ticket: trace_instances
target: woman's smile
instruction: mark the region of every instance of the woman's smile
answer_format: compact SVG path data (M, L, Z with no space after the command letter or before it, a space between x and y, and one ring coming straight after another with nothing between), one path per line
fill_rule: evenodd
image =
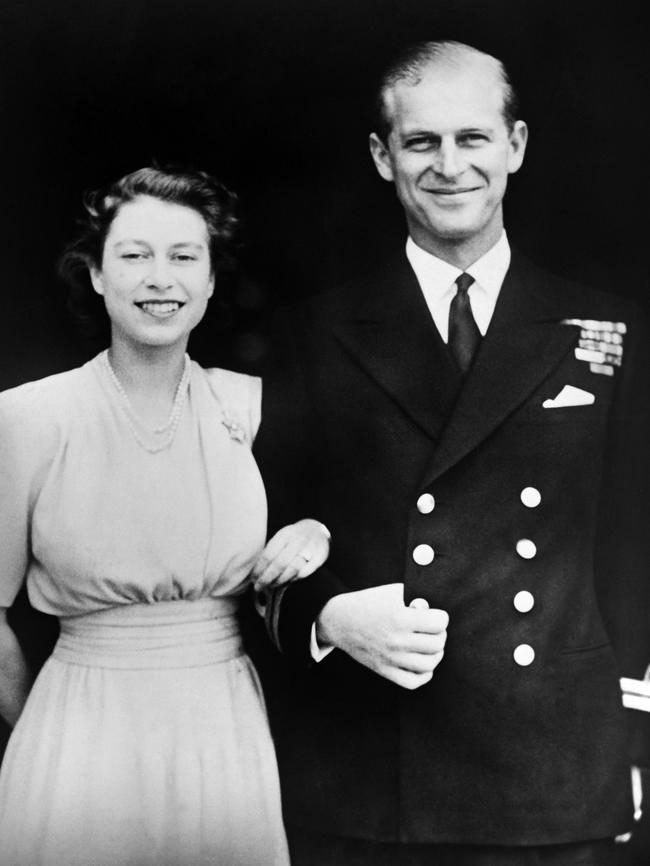
M160 319L165 319L173 316L183 308L184 302L173 300L149 300L145 301L138 301L134 303L144 314Z

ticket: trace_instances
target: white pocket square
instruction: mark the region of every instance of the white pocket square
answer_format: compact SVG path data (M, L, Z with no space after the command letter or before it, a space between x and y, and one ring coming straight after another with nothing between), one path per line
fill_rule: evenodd
M544 409L574 406L589 405L595 403L595 398L594 394L582 389L566 384L555 398L549 398L544 401L542 405Z

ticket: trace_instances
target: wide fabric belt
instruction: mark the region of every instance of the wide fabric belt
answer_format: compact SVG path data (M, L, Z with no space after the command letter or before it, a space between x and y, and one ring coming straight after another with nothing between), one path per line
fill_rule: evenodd
M198 667L228 661L244 653L236 615L238 598L205 598L193 601L171 601L121 605L79 616L60 618L61 633L52 655L55 660L90 667L128 669L160 669Z

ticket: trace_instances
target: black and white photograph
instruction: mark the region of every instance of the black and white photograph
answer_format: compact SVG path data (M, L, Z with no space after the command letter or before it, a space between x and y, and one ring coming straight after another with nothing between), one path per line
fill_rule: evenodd
M647 40L641 3L523 0L5 0L0 7L0 150L3 165L0 348L0 866L647 866L650 862L650 336L647 251Z

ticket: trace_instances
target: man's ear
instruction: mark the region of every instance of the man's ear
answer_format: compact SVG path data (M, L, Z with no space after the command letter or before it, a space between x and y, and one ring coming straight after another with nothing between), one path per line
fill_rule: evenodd
M523 162L528 136L528 127L524 121L516 121L509 136L508 173L515 173L521 166Z
M96 293L103 296L105 293L105 291L102 274L100 270L93 266L89 268L90 277L93 288Z
M394 178L390 153L386 144L381 140L377 134L373 132L369 137L369 145L371 154L377 170L380 176L387 181L393 181Z

